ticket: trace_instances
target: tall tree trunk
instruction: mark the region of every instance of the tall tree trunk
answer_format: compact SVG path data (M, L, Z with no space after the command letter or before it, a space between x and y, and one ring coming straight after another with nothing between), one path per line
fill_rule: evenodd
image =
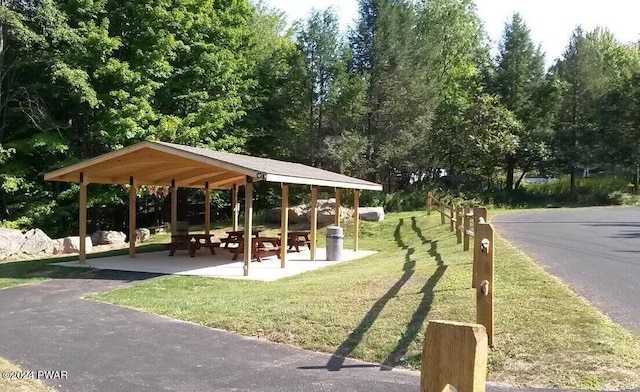
M516 164L514 157L512 156L507 156L506 163L506 181L505 190L509 191L513 190L514 180L515 162Z

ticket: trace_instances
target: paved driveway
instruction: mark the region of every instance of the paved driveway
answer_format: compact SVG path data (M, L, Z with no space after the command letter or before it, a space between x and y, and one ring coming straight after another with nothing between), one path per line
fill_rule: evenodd
M640 335L640 207L594 207L592 208L558 209L530 212L510 212L495 216L491 220L499 234L530 255L549 272L562 280L619 324Z

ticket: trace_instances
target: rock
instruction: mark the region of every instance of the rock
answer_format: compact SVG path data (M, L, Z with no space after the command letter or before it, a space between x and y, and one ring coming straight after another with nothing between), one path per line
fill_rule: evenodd
M295 224L300 223L305 221L305 209L301 206L294 206L289 208L288 209L288 220L289 224ZM266 218L268 222L275 223L280 223L280 214L281 208L273 208L268 211Z
M335 203L324 203L319 205L318 210L318 223L320 226L327 225L335 223ZM350 218L353 214L352 210L348 208L340 206L340 217L341 221ZM311 223L311 209L305 214L307 222Z
M21 248L25 241L25 237L20 230L3 228L0 228L0 259L4 259L9 257L19 252Z
M74 236L72 237L67 237L63 238L62 247L62 253L66 254L71 253L79 253L80 249L80 236ZM92 243L90 237L85 237L86 252L89 253L92 249Z
M144 242L149 239L151 234L149 229L145 228L135 229L136 237L135 236L136 242Z
M105 245L114 244L119 245L125 243L126 236L123 232L117 231L97 231L91 235L92 245L96 246L97 245Z
M51 243L53 248L52 253L55 255L63 253L64 247L63 238L58 238L60 239L53 239Z
M377 207L359 207L359 219L366 221L384 221L384 208L381 206Z
M53 254L53 246L52 239L45 233L41 229L36 228L28 231L24 234L25 241L19 250L22 252L31 255L42 253Z

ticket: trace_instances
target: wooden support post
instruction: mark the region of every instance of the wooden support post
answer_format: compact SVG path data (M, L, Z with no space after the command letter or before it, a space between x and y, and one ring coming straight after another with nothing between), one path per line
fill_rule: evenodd
M238 203L238 188L237 184L234 183L232 187L232 221L233 231L237 231L238 229L239 204Z
M335 226L340 226L340 219L341 199L341 192L340 188L335 188L335 201L336 199L335 206L335 220L334 222Z
M488 352L486 331L483 325L444 321L430 321L427 326L422 353L420 388L420 392L449 392L453 386L459 392L484 392L486 385L487 362Z
M208 235L210 234L211 218L210 210L211 210L210 206L211 202L211 190L209 186L209 181L205 182L205 234Z
M79 197L79 238L80 242L79 247L79 264L86 264L86 249L87 227L87 184L86 179L83 172L81 172L79 180L80 184Z
M288 247L288 210L289 188L288 184L282 182L281 187L281 244L280 253L281 268L285 268L287 251Z
M311 188L311 208L310 212L311 214L311 218L310 225L311 223L310 232L310 260L315 261L316 259L317 233L317 211L318 189L314 184Z
M465 251L469 251L470 245L469 246L470 240L470 236L469 238L468 231L469 231L471 226L470 223L470 218L468 215L470 211L469 207L464 207L463 214L463 220L464 226L463 231L463 250Z
M462 241L462 232L463 214L463 210L461 206L456 207L456 243L461 245Z
M135 255L136 229L136 214L137 210L136 205L136 196L137 188L136 183L133 176L130 176L129 182L130 186L129 195L129 256L134 259Z
M439 204L439 208L441 216L441 224L444 225L445 223L445 219L444 206L443 204Z
M431 214L432 204L432 200L433 194L430 190L427 194L427 215L429 215Z
M489 346L493 347L494 314L493 310L494 274L494 231L492 226L487 223L479 223L477 235L479 239L478 244L480 250L478 262L478 271L476 292L477 304L477 322L485 326L487 333Z
M480 248L480 244L482 239L477 235L475 235L478 231L478 225L482 219L486 224L487 220L487 209L484 207L475 207L473 211L474 217L474 253L473 257L472 274L472 288L476 288L477 284L478 274L478 265L479 255L481 251Z
M451 232L455 231L455 223L456 225L454 208L453 204L449 207L450 223L450 230Z
M252 256L253 241L252 232L252 216L253 210L252 206L253 192L253 178L248 176L247 175L245 186L245 216L244 231L245 229L244 238L244 257L243 276L249 276L249 267Z
M360 222L359 213L359 206L360 194L358 189L354 189L354 242L353 251L356 252L359 250L359 220Z
M177 235L177 208L178 204L177 197L178 199L177 192L177 188L176 183L174 178L171 181L171 231L172 235Z

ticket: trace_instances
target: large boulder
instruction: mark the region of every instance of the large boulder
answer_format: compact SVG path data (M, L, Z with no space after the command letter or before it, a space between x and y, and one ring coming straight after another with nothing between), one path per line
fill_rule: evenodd
M92 245L120 245L124 244L126 239L126 235L122 232L118 231L98 231L90 235L91 237Z
M318 224L322 226L331 224L335 222L335 202L333 203L325 203L319 204L318 209ZM353 211L348 208L340 206L340 220L342 221L349 218L353 216ZM311 210L308 210L306 214L306 218L309 223L311 222Z
M305 221L305 211L302 206L294 206L288 208L288 220L289 224L295 224L300 223ZM273 208L268 211L266 218L268 222L276 223L280 222L281 208Z
M360 207L358 212L359 218L365 221L384 221L384 208L381 206L378 207Z
M19 252L21 248L25 241L25 238L23 234L20 230L12 229L0 228L0 259L4 259L9 257Z
M149 229L145 228L135 229L136 236L135 238L136 242L144 242L149 239L151 234Z
M52 242L52 252L54 255L61 254L64 252L64 238L61 238L57 239L53 239Z
M62 253L66 254L73 253L79 253L80 249L80 236L74 236L72 237L65 237L62 244L63 246ZM90 236L85 238L86 251L88 254L92 249L92 242Z
M24 235L25 241L21 247L19 252L25 253L31 255L42 253L53 254L53 243L51 238L39 228L28 230Z

